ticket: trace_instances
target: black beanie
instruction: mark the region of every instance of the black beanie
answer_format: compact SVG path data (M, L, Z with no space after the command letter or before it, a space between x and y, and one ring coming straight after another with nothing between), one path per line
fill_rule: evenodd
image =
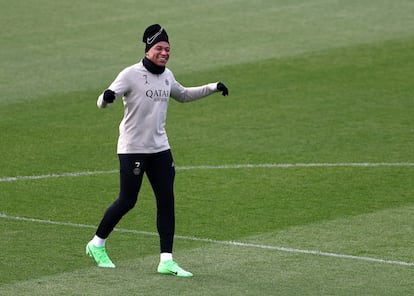
M145 30L142 41L146 44L145 51L146 53L152 46L161 41L165 41L169 43L168 36L165 30L158 24L155 24L150 26Z

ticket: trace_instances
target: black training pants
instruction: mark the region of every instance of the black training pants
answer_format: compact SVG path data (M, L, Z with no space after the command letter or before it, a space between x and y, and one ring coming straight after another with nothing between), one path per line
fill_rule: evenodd
M165 252L172 253L174 233L175 229L174 196L173 187L175 175L175 170L172 155L170 149L156 154L119 154L120 168L120 191L118 199L111 205L107 209L95 234L101 238L106 239L124 215L135 206L143 179L144 172L146 173L155 195L157 208L157 227L160 238L160 251Z

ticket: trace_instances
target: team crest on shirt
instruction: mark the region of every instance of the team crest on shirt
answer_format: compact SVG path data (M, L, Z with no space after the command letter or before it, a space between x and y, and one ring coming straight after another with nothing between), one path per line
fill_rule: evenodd
M169 85L169 80L167 79L166 78L165 83L168 87Z

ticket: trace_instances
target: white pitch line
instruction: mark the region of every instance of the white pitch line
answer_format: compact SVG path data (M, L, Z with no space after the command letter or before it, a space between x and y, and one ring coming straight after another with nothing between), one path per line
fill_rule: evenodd
M4 177L0 178L0 182L8 182L24 180L34 180L43 179L54 178L71 177L75 177L92 175L109 174L117 172L117 170L109 170L107 171L92 171L76 172L72 172L56 174L35 175L31 176L22 176L8 177Z
M175 168L178 170L207 170L230 169L236 169L267 168L298 168L321 167L409 167L414 166L414 163L410 162L397 162L395 163L303 163L269 164L245 164L223 165L211 166L207 165L199 166L181 166ZM105 171L91 171L75 172L59 173L41 175L25 176L3 177L0 178L0 182L9 182L25 180L33 180L55 178L88 176L93 175L110 174L117 173L119 170L109 170Z
M200 238L188 236L175 235L175 238L185 240L225 245L260 249L273 250L283 252L322 256L363 261L385 264L405 266L414 266L414 262L408 262L393 260L389 260L370 257L358 256L319 251L320 250L309 250L292 248L279 246L248 243L233 241L225 241L206 238ZM39 223L71 227L97 229L95 225L80 224L68 222L62 222L15 216L11 216L0 212L0 218L29 222ZM158 233L125 229L119 228L115 228L114 231L125 233L130 233L151 236L158 236Z
M221 169L228 169L251 168L292 168L323 167L399 167L414 166L414 163L408 162L399 162L397 163L296 163L274 164L239 164L229 165L207 166L187 166L177 167L177 170L198 170Z

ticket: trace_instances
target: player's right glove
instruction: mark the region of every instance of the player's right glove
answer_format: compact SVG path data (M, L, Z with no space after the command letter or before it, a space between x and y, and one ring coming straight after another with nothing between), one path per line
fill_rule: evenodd
M218 82L217 85L217 90L222 92L223 97L224 96L228 96L229 92L227 87L221 82Z
M113 103L113 102L115 99L115 92L111 91L113 90L108 89L106 90L105 91L103 95L103 100L107 103Z

